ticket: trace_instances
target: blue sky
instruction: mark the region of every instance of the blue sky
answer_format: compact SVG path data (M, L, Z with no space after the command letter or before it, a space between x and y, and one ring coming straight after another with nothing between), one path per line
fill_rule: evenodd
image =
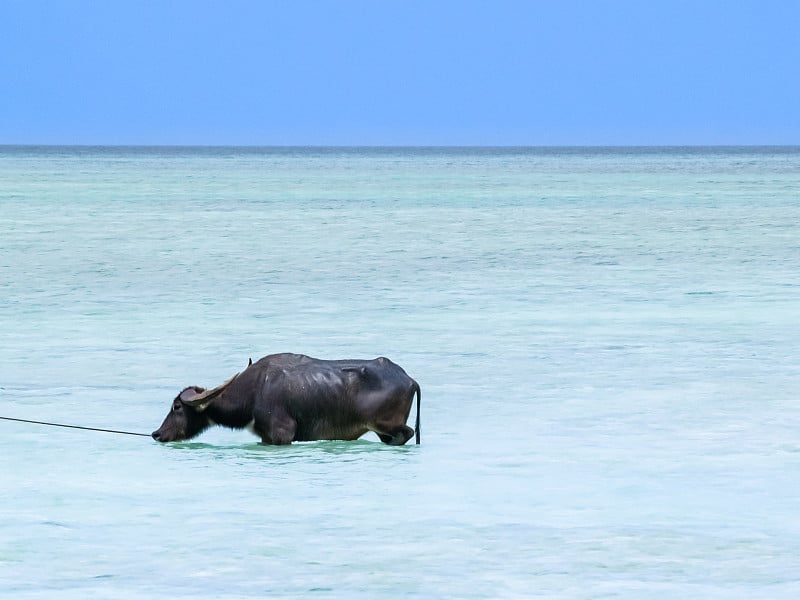
M114 1L0 0L0 143L105 144L382 145L527 145L800 144L800 2L767 0L598 0L462 1L436 0Z

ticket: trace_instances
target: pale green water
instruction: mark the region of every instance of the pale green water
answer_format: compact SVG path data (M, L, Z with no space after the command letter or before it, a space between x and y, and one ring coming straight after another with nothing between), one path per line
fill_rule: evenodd
M795 598L800 591L800 401L800 149L491 149L477 150L0 148L0 415L149 432L159 425L177 391L187 384L218 384L254 357L287 350L328 358L390 356L423 385L422 445L390 449L375 439L262 447L246 432L211 431L192 443L164 445L140 438L0 421L3 493L0 502L0 595L17 598L422 597L497 598L530 597Z

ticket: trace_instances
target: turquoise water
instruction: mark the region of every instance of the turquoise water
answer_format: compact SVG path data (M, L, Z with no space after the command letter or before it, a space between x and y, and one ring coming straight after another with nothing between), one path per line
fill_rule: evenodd
M1 421L0 595L16 598L245 598L250 597L389 598L796 598L800 592L800 148L465 149L2 148L0 152L0 415L149 433L161 423L176 392L188 384L215 385L264 354L291 350L325 358L390 356L420 382L423 392L421 446L385 447L371 434L356 442L313 442L278 448L261 446L247 431L212 430L192 442L162 445L145 438Z

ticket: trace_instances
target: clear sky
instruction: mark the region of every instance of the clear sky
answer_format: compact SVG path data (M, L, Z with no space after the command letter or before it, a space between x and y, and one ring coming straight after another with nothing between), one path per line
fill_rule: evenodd
M800 0L483 0L155 0L0 0L0 143L99 144L394 145L521 145L800 144Z

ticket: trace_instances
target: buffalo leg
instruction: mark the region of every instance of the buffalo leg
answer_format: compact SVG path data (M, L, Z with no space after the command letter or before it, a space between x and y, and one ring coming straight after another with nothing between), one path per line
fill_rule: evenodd
M289 444L293 441L296 431L297 423L284 409L275 409L268 414L266 432L261 434L263 444L278 445L285 445Z
M402 425L385 431L376 429L375 431L383 443L390 445L404 445L414 434L414 430L406 425Z

